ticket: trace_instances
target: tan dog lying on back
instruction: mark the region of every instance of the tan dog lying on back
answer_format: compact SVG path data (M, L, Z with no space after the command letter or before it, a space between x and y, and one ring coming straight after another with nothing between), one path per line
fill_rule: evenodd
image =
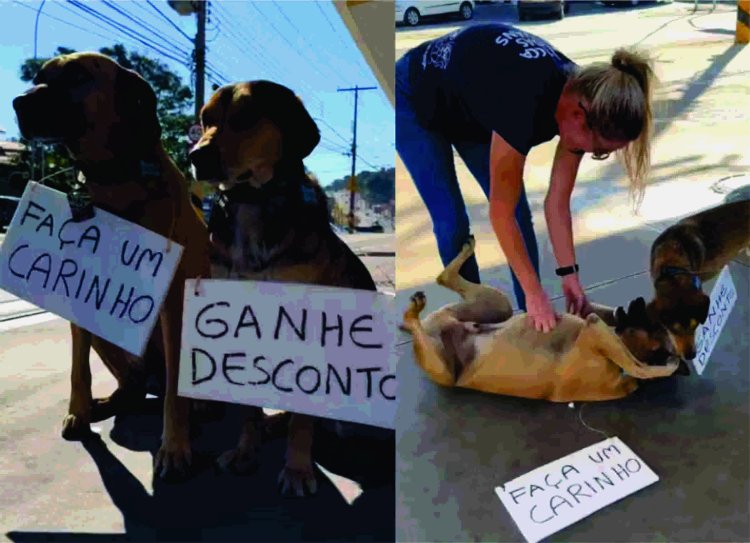
M594 306L595 312L584 319L566 313L552 332L546 333L538 332L528 324L526 315L512 316L512 308L506 296L494 288L467 282L457 272L474 250L473 238L438 277L438 283L460 294L464 301L441 308L420 321L419 315L425 305L425 296L420 293L414 295L404 317L403 327L412 334L416 361L432 380L441 385L469 388L491 393L560 402L609 400L627 396L637 388L637 380L670 376L678 367L678 362L665 351L667 337L630 326L624 327L619 338L606 323L615 314L610 307ZM668 362L658 366L650 366L640 361Z

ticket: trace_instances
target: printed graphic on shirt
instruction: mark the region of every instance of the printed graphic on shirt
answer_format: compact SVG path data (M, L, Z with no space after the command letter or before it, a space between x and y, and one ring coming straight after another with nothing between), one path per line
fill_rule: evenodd
M550 56L559 60L560 56L549 44L537 37L520 30L506 30L495 39L495 43L502 46L508 46L511 42L524 48L519 54L520 57L528 59L535 59Z
M451 54L455 41L456 36L460 33L460 29L444 36L433 41L426 49L423 55L422 64L423 69L429 65L442 70L446 69L450 60Z

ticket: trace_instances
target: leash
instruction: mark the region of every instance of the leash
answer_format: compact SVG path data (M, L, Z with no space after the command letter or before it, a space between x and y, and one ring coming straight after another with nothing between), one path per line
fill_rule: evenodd
M582 403L578 413L578 418L582 425L586 428L591 431L599 434L603 436L607 439L614 436L609 436L606 432L592 427L585 422L582 416L583 409L587 403ZM569 405L573 406L572 401Z

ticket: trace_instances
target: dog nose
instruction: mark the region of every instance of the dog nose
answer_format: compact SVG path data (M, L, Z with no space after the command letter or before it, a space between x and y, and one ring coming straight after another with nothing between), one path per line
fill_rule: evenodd
M687 360L691 361L695 358L696 354L696 352L694 348L690 347L685 350L684 357Z
M223 176L220 154L218 148L214 145L209 144L197 147L190 151L189 155L189 159L195 169L195 175L196 179L203 181L220 180Z

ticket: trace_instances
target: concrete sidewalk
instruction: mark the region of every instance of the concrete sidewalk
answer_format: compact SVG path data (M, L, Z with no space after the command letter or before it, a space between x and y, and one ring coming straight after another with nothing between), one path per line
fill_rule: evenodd
M397 432L397 538L402 541L519 541L524 540L495 493L493 487L603 439L586 425L622 439L661 477L658 483L605 508L547 539L553 541L750 541L748 505L750 405L749 400L750 259L741 255L729 266L739 298L703 376L696 375L647 383L627 400L588 404L585 409L478 393L469 390L443 389L428 380L415 363L408 334L401 337L398 386L410 393L400 395ZM638 217L630 212L623 169L612 160L601 163L584 158L573 201L577 259L590 300L616 306L653 293L647 273L650 244L665 226L692 212L721 203L730 191L750 184L750 48L733 45L727 28L734 29L733 14L726 7L693 19L676 12L674 40L653 35L642 43L656 60L661 82L656 94L656 128L652 181ZM397 305L403 309L414 291L426 292L429 312L457 297L433 282L441 268L430 219L401 162L397 162ZM488 205L477 184L457 157L458 174L477 241L477 254L483 281L512 293L509 271L487 217ZM556 140L533 150L527 159L526 183L540 245L543 283L559 310L564 310L544 222L542 205ZM604 33L591 23L605 43L580 46L575 59L606 60L614 48L632 39L627 31Z

